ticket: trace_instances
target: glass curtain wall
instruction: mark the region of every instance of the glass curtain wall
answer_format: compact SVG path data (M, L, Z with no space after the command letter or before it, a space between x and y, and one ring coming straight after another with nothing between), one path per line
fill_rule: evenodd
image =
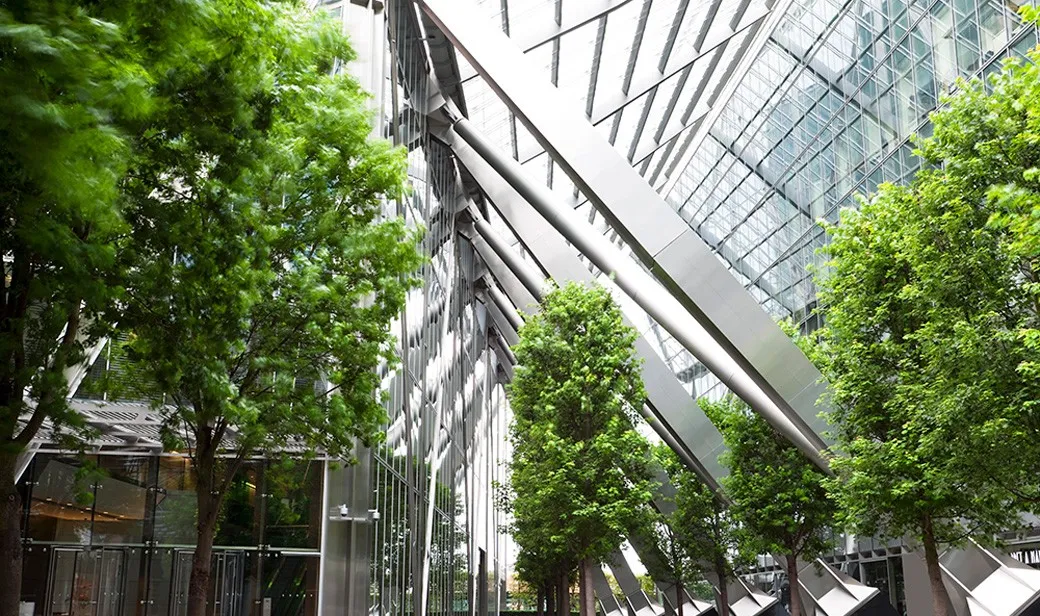
M453 159L445 146L429 135L424 108L429 98L429 49L423 36L424 26L410 2L390 1L385 9L390 37L387 82L383 108L384 136L407 149L410 195L387 208L426 230L422 245L429 259L421 271L423 286L410 294L400 325L401 367L386 376L388 427L386 443L376 451L373 477L374 507L379 513L373 534L371 608L372 614L469 614L472 607L496 614L497 590L504 578L502 522L491 501L491 485L501 480L500 447L505 434L504 397L487 336L488 317L473 288L480 266L456 236L455 218L466 200Z
M36 455L18 483L24 500L24 607L36 616L177 616L185 613L197 513L190 459L181 455L106 454L83 457L47 451ZM214 588L210 601L214 616L302 616L316 614L322 486L324 460L249 460L234 478L219 518L214 561Z
M984 74L998 69L1002 58L1021 55L1037 43L1036 29L1021 26L1015 3L990 0L930 0L916 3L902 0L795 0L668 194L667 200L718 254L755 297L776 318L792 318L807 328L815 327L810 314L815 305L815 291L805 268L819 260L814 251L826 241L815 220L836 220L839 207L856 205L855 196L873 191L880 183L906 181L920 166L909 141L912 134L929 132L927 117L958 77Z

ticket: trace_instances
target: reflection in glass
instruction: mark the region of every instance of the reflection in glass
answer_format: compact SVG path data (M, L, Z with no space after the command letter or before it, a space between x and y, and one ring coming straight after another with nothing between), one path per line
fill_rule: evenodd
M317 556L284 555L267 553L263 560L263 573L261 599L263 605L270 601L271 609L270 616L301 616L314 613L316 609L319 566L319 560Z
M215 545L222 546L258 546L261 542L258 534L258 517L260 512L257 506L257 493L260 480L262 461L248 461L239 468L231 482L224 496L221 512L218 517Z
M28 537L35 542L57 542L69 544L89 544L91 540L91 525L94 495L94 488L79 461L70 458L39 454L35 462L34 469L35 475L31 495L28 531Z
M272 461L266 470L266 511L264 535L264 543L273 547L318 548L321 508L320 504L323 464L318 460L286 460Z
M135 456L101 456L98 464L102 472L97 485L93 533L93 542L97 544L138 544L142 542L151 463L155 457Z
M189 458L183 457L162 456L158 458L158 478L156 492L156 501L154 521L154 541L159 544L190 545L195 544L197 500L194 490L194 480L191 475Z

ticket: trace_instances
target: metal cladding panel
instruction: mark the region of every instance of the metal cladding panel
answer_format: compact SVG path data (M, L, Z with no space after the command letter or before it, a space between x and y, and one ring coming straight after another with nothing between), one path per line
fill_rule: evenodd
M627 613L624 608L620 605L613 593L608 581L605 575L600 567L594 567L592 571L593 583L594 591L597 599L600 603L605 616L625 616Z
M769 394L772 389L794 413L788 416L804 430L821 438L828 425L820 416L817 401L825 387L820 373L724 266L708 249L694 231L686 226L681 238L657 255L657 262L653 270L663 282L670 279L682 289L724 337L727 345L752 364L754 370L748 372ZM675 224L686 224L672 211ZM802 395L807 389L811 394L807 397ZM688 305L681 295L676 297Z
M456 140L452 147L459 158L527 249L555 280L594 281L593 275L582 263L556 230L534 211L532 207L466 144ZM636 351L643 360L643 377L648 395L648 403L679 441L696 459L712 484L726 472L717 461L722 445L721 435L664 362L641 335L636 342Z
M636 350L644 362L642 375L650 406L661 420L667 423L670 430L697 459L714 484L729 472L718 461L719 456L725 449L721 435L694 400L671 372L668 366L652 348L645 338L641 336L636 341Z
M551 86L504 33L479 23L462 3L446 0L423 0L420 4L481 75L624 238L636 254L733 357L809 439L824 445L815 428L821 426L815 404L806 404L804 398L799 399L800 408L793 407L792 399L820 377L802 353L779 329L740 284L714 256L707 246L653 189L585 118L580 108ZM792 369L805 380L800 383L789 377ZM695 276L690 275L691 266L696 268Z
M625 595L629 610L639 616L661 616L664 612L663 608L654 604L643 590L639 581L626 560L624 555L620 550L616 550L608 559L608 564L622 592Z

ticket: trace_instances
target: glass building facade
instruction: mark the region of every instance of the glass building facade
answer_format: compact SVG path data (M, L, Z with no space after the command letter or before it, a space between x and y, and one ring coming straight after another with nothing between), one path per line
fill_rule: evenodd
M88 616L155 615L185 614L195 534L196 500L189 459L181 456L107 452L87 457L38 452L24 473L21 484L24 507L25 550L22 608L35 614ZM213 613L228 616L258 613L288 615L316 613L324 463L320 461L288 461L252 460L245 463L232 482L219 523L214 564Z
M714 476L721 439L691 399L722 395L737 381L791 415L817 373L794 377L754 355L779 332L772 320L789 318L805 329L814 329L815 290L807 270L825 239L817 224L883 183L906 180L917 168L911 137L929 132L928 116L959 78L985 74L1037 44L1037 30L1020 22L1014 2L949 0L335 0L317 2L348 30L360 57L347 67L373 94L373 133L407 148L411 193L385 210L425 228L422 288L412 292L397 323L401 366L383 372L388 438L349 467L292 453L249 461L236 477L220 518L210 609L214 616L500 614L508 607L512 564L507 515L495 508L496 487L505 481L510 413L505 394L514 359L508 347L543 278L598 279L613 290L645 343L651 421L660 436ZM184 613L196 515L189 458L160 448L157 421L144 403L108 399L102 383L119 362L103 350L80 385L74 404L100 432L88 459L64 454L45 438L34 444L19 481L24 503L24 616L177 616ZM836 535L834 552L803 576L803 596L818 614L894 613L923 616L929 609L918 556L900 543ZM975 547L943 555L955 606L1015 604L1009 614L1029 610L1040 586L1023 568L1038 559L1027 536L1014 555ZM736 591L747 616L765 613L786 592L778 565L765 556ZM603 600L603 613L675 613L667 592L652 596L627 583L637 558L629 551L613 571L628 605ZM452 11L518 58L524 70L511 75L447 14ZM624 217L633 181L652 189L660 221ZM572 125L547 125L523 91L545 93ZM661 287L686 321L655 309L643 292ZM609 178L575 159L577 151L611 168L620 160L630 176ZM710 287L736 322L717 316L697 289ZM574 150L575 123L592 126L596 137ZM802 420L789 434L814 442L813 423ZM546 215L545 207L568 211L568 225ZM463 123L479 134L484 151L459 128ZM709 609L691 600L692 614ZM773 359L791 351L767 349Z
M929 132L928 116L961 77L979 76L999 68L1002 59L1022 55L1037 44L1036 28L1022 26L1014 3L961 1L912 2L814 1L793 3L738 86L721 114L668 190L667 199L727 263L731 270L771 314L805 324L811 317L816 296L806 268L815 262L815 251L825 240L816 219L836 221L839 208L856 205L855 195L872 193L880 183L905 181L920 165L912 153L911 136Z

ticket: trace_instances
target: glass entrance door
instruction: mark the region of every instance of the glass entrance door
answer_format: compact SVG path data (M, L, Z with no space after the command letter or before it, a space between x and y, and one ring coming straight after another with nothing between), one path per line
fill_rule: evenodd
M121 616L122 600L125 592L126 572L126 553L120 549L96 549L54 548L51 558L46 616Z
M245 553L240 551L215 551L211 574L213 616L242 616L244 577ZM188 592L192 565L193 552L186 550L176 552L174 559L174 572L170 616L186 616Z

